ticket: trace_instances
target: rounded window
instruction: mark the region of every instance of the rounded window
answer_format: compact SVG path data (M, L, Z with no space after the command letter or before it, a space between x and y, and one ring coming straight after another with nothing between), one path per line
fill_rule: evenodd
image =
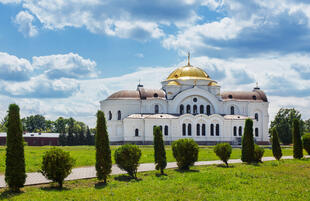
M154 97L157 98L158 96L158 94L156 93L154 93Z
M197 102L197 98L193 98L193 102Z

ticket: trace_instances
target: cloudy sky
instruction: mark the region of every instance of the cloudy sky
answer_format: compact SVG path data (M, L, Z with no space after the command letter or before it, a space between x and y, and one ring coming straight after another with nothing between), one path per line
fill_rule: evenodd
M301 111L304 119L310 118L310 4L308 0L171 0L15 0L0 0L0 119L5 115L9 104L14 102L20 105L22 116L41 114L53 120L60 116L74 118L85 122L91 126L95 125L95 114L99 107L99 102L115 91L123 89L135 89L139 79L147 88L161 88L160 82L175 68L186 63L186 53L190 51L192 55L191 63L206 70L211 77L219 82L223 90L252 90L256 82L268 94L271 120L280 107L294 107Z

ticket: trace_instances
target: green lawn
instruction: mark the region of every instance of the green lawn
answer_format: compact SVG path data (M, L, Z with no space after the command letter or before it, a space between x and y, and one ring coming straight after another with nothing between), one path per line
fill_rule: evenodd
M180 172L173 169L166 170L167 176L158 176L155 171L140 173L138 175L139 181L131 180L125 175L114 176L109 179L109 184L105 186L97 185L97 179L78 180L65 182L64 186L65 190L59 190L50 184L23 188L21 194L11 194L4 189L0 190L1 195L0 199L21 200L84 200L146 200L239 200L273 200L277 201L282 200L298 200L303 201L310 200L310 159L302 160L290 160L266 162L258 165L235 164L229 168L225 168L222 166L207 166L193 167L192 171L184 172Z
M86 166L91 166L95 164L95 150L94 146L66 146L60 148L70 152L71 156L76 159L76 163L75 167ZM33 146L25 146L26 170L28 172L34 172L39 170L41 165L42 157L45 151L49 150L52 147L48 146L35 147ZM214 160L218 160L217 156L214 154L212 146L200 146L199 157L200 161ZM143 163L151 163L154 161L153 150L153 146L139 146L142 150L142 156L140 162ZM0 146L0 173L4 173L5 167L5 146ZM172 154L171 146L166 146L167 157L167 161L171 162L175 161ZM237 159L241 157L241 149L237 148L234 148L232 154L231 159ZM284 156L292 155L292 148L288 147L284 147L282 151ZM265 153L264 156L272 156L272 151L269 149L265 149ZM111 146L112 150L112 154L113 162L114 164L114 152L117 146Z

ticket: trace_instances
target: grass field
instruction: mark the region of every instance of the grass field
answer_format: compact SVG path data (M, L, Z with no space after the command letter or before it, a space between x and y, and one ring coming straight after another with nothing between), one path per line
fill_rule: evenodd
M12 194L2 189L0 191L0 199L19 200L84 200L152 200L254 200L287 200L299 200L301 201L310 200L310 159L302 160L290 160L266 162L262 164L257 165L235 164L229 168L225 168L222 166L207 166L193 167L191 171L185 172L180 172L174 169L166 170L167 176L157 176L155 171L150 172L138 173L139 181L131 180L125 175L114 176L109 179L108 185L104 186L98 184L96 179L69 181L64 184L65 189L61 190L54 187L50 184L23 188L21 194Z
M76 159L76 163L75 167L86 166L91 166L95 164L95 150L94 146L66 146L60 148L70 152L71 156ZM34 172L39 170L41 165L42 157L45 151L49 150L52 147L48 146L37 147L31 146L25 146L26 170L26 172ZM200 146L199 157L199 161L219 160L213 151L213 147L209 146ZM142 155L140 161L142 163L150 163L154 162L153 150L153 146L139 146L142 150ZM3 174L5 169L5 146L0 146L0 174ZM171 146L166 146L167 161L171 162L175 161L172 154ZM241 149L237 148L234 148L230 159L237 159L241 157ZM292 155L292 147L286 147L282 149L284 156ZM269 149L265 149L265 153L264 156L272 156L272 151ZM112 152L113 164L114 162L114 152L117 146L111 146Z

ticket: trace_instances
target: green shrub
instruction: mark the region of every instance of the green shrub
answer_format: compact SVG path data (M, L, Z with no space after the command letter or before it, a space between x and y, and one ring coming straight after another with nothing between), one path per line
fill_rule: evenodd
M232 152L232 148L230 144L228 143L219 143L221 144L217 144L214 148L214 151L216 154L226 165L228 168L228 161Z
M159 126L156 126L153 131L154 139L154 157L156 166L156 170L160 170L161 174L164 174L164 171L163 171L166 167L167 166L166 153L163 139L162 132L162 131Z
M97 177L100 180L104 180L105 184L108 176L111 172L112 165L111 152L107 130L106 122L103 111L98 111L97 114L96 137L95 143L96 151L96 166L95 164Z
M303 156L303 150L301 138L300 133L300 121L298 119L294 119L293 122L292 128L293 142L293 150L294 154L293 157L299 159L301 159Z
M44 154L43 157L41 169L41 173L48 179L58 183L60 188L62 188L64 180L71 172L72 169L75 163L75 160L71 157L70 156L69 152L66 152L59 148L52 148Z
M280 160L282 156L282 152L281 147L279 141L278 133L276 128L274 128L276 127L272 128L271 132L272 148L273 156L278 160Z
M141 156L141 151L137 145L126 144L124 145L123 145L117 149L116 149L114 154L115 160L116 163L119 168L126 171L132 178L136 178L137 169L139 165L139 161Z
M254 149L254 159L253 161L257 163L260 162L262 162L262 158L264 154L264 150L263 147L261 147L255 144Z
M24 142L22 134L23 133L22 126L20 118L19 109L18 105L12 103L9 107L7 127L7 136L6 159L5 180L11 191L18 192L20 188L24 185L26 178L25 167L24 146Z
M198 156L199 148L196 142L192 139L180 139L176 141L175 140L172 144L172 147L173 155L177 162L178 168L181 170L189 170L190 166L193 166L196 161L198 160Z
M308 134L304 134L302 138L303 146L303 147L307 152L309 156L310 154L310 133L306 133Z
M241 160L244 162L250 163L254 161L254 146L253 129L253 123L252 119L246 119L245 124L244 132L244 136L242 138L242 155Z

